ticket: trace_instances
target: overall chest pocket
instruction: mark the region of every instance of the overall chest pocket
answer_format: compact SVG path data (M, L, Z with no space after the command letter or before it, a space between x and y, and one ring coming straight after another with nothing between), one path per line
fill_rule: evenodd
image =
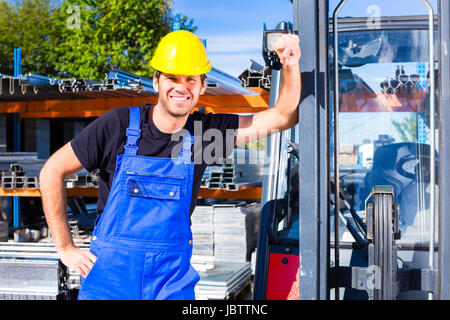
M127 182L127 191L129 196L133 197L137 197L153 199L170 200L179 200L181 191L181 184L182 180L177 181L177 178L175 181L169 180L170 181L153 180L133 178L129 178Z
M183 189L183 183L184 179L180 177L133 174L128 173L124 175L123 189L118 214L119 218L116 230L116 236L124 238L162 242L176 240L185 236L180 230L185 230L186 212Z

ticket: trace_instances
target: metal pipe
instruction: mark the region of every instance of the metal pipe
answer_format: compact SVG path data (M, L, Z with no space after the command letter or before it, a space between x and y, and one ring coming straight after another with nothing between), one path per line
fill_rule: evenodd
M21 73L21 48L14 48L14 77L18 77Z
M434 11L428 0L422 0L423 4L427 7L429 16L429 51L430 49L429 60L430 86L430 160L430 182L431 186L430 195L430 221L431 219L430 229L429 264L430 270L434 270L434 258L435 218L435 80L434 55L435 51L434 44ZM433 300L433 293L429 293L428 299Z
M335 267L339 267L339 187L340 189L339 180L339 109L339 86L338 63L338 21L337 17L339 12L347 1L348 0L341 0L340 2L333 12L333 35L334 45L333 49L334 61L334 129L334 158L335 190L334 227L334 239L335 245L334 258ZM335 299L339 301L339 288L335 287Z
M265 161L265 167L268 161L269 168L267 173L264 173L264 179L263 183L264 187L264 191L262 195L262 204L276 199L276 189L278 177L279 158L281 139L281 135L279 132L267 137L267 148L270 150ZM273 107L278 99L281 82L281 70L273 69L272 72L272 84L269 105L269 107Z

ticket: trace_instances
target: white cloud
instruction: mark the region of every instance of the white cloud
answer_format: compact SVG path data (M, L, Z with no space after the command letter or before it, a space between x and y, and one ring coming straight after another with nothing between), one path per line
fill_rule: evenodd
M206 38L207 42L207 51L208 57L214 67L231 75L236 76L242 73L245 69L249 67L251 63L250 59L251 59L263 65L264 64L261 52L262 42L262 30L246 30L241 32L225 33L205 35L198 35L202 39Z

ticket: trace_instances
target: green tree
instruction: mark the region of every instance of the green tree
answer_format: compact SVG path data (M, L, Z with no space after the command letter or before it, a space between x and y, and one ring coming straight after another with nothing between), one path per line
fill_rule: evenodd
M51 60L49 39L58 34L54 21L55 1L49 0L30 0L8 1L0 0L0 73L12 75L14 71L14 48L22 48L22 74L30 72L46 75L54 75L56 71L53 63Z
M119 68L140 75L150 77L154 72L149 63L159 41L164 35L171 31L173 22L179 22L183 30L196 31L192 20L180 14L174 16L171 12L172 0L104 0L100 1L88 0L63 0L61 7L58 11L58 20L57 27L60 31L60 36L51 40L53 50L52 55L56 67L60 72L60 76L72 76L97 80L104 79L106 73L113 68Z

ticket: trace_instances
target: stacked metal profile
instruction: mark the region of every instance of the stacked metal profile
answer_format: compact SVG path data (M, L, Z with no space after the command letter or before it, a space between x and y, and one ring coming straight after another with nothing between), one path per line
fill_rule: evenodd
M238 77L241 81L244 87L251 87L262 88L270 90L271 86L271 69L268 67L264 67L252 60L251 66L242 72Z
M39 159L37 153L33 152L0 152L0 168L2 168L2 162L8 162L26 160L35 160Z
M80 280L80 275L73 271L68 270L59 260L55 248L53 244L30 243L0 243L0 300L66 300L74 297L75 289L79 288ZM87 249L87 246L80 245L83 249Z
M200 275L200 280L195 288L196 294L196 299L228 299L247 284L252 273L250 261L251 254L256 248L260 216L260 205L256 203L249 203L242 202L233 204L220 204L201 206L197 206L191 217L193 238L193 254L191 262Z
M20 100L61 99L106 97L129 96L141 96L156 95L153 85L152 79L141 76L119 69L114 69L109 72L102 81L95 81L83 78L61 79L52 78L37 74L31 73L15 77L8 75L0 74L0 99L13 101ZM213 95L232 95L237 94L256 95L257 93L244 87L239 79L214 68L207 74L206 93Z
M89 173L84 169L74 175L65 178L65 184L66 188L79 188L98 187L99 175L99 170L97 169Z
M191 261L192 266L198 271L205 271L214 268L214 237L213 214L212 206L197 206L191 216L191 227L193 239L193 251Z
M139 77L134 74L132 78L136 80L121 82L114 72L106 76L104 80L100 81L94 81L82 78L62 79L57 79L35 74L28 74L15 77L7 75L0 75L0 97L2 100L53 99L69 99L74 97L81 98L109 97L122 96L124 95L129 96L152 95L156 94L153 89L139 83Z
M25 175L25 172L22 166L30 167L34 169L36 166L42 167L42 164L35 164L33 163L29 164L22 163L20 164L11 164L9 171L3 171L1 179L1 185L3 189L14 189L19 188L17 189L39 188L38 178L38 174L32 173L29 175Z
M207 75L206 92L207 94L218 95L243 94L255 95L256 93L243 87L239 79L217 69L213 68ZM139 92L144 91L156 94L153 88L153 80L122 70L116 69L110 71L107 78L117 80L117 83L123 88L132 89Z
M215 261L226 261L243 262L250 261L252 252L256 249L257 243L257 238L261 211L259 202L249 204L222 204L214 205L214 253Z
M109 72L107 79L113 79L117 85L124 89L128 89L133 90L140 92L148 92L156 95L156 92L153 88L153 84L152 80L123 70L118 69L114 69Z
M219 166L210 166L208 172L208 176L204 180L204 184L207 188L214 189L227 189L234 190L236 189L233 183L233 179L234 171L232 164L224 164Z
M38 188L38 178L39 172L45 161L37 158L37 153L16 152L14 153L0 153L0 165L1 187L5 189L22 188ZM25 175L24 167L30 174Z
M30 95L35 95L37 92L37 88L33 86L27 81L21 77L14 77L6 75L0 74L0 95L16 96L23 95L21 96Z
M214 237L213 214L213 210L212 206L197 206L191 216L191 228L193 236L193 256L200 256L203 258L210 257L214 257Z
M193 236L193 256L203 258L214 257L215 261L227 260L231 257L235 261L250 261L250 256L256 247L261 208L259 203L247 203L243 201L238 203L232 203L208 205L197 205L191 217L191 228Z
M38 159L36 153L0 153L0 169L1 183L0 187L4 189L32 189L39 188L39 174L46 160L42 159ZM79 172L77 174L66 177L65 182L66 188L75 188L98 187L99 171L95 170L90 173L83 169Z
M244 87L241 82L240 79L230 75L215 68L212 68L210 72L207 75L207 88L206 93L213 95L226 95L235 94L239 95L243 94L248 95L254 95L258 94L251 90Z
M264 152L256 150L235 149L232 156L226 160L220 165L209 166L205 171L202 180L202 186L212 189L217 189L238 190L244 186L253 185L261 185L263 180L264 172Z
M242 263L238 262L229 262L233 260L229 259L225 262L215 262L215 268L207 271L199 272L200 279L195 288L196 300L227 300L231 298L246 286L250 282L252 270L249 262Z

